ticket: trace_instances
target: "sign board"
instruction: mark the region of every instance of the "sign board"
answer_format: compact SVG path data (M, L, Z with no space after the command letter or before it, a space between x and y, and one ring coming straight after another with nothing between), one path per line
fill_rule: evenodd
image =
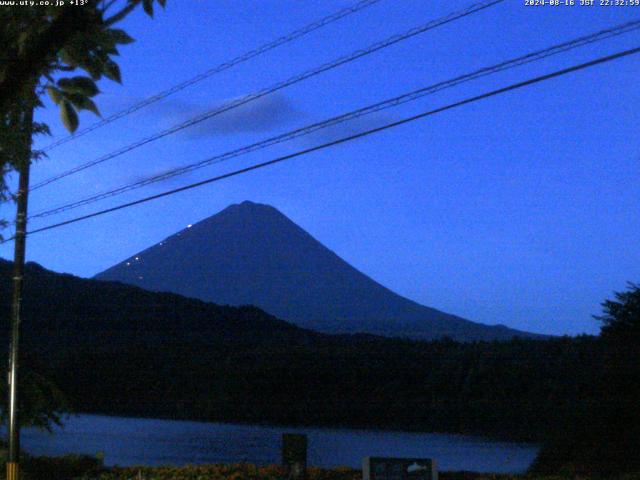
M438 480L437 467L435 459L415 458L396 458L374 457L366 457L363 461L363 480Z
M303 434L298 434L286 433L282 435L282 462L285 479L300 480L306 478L307 458L307 436Z

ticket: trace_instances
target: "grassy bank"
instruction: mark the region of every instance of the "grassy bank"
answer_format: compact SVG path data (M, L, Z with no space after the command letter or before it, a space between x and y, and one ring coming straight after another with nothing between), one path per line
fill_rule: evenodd
M174 467L170 466L156 467L103 467L100 459L87 456L68 455L63 457L25 457L21 465L22 479L27 480L279 480L283 479L282 471L279 466L258 466L251 464L223 464ZM573 474L569 472L556 475L545 475L525 474L521 475L477 473L473 472L440 472L439 480L603 480L608 477ZM360 480L363 476L360 470L344 467L328 469L309 467L307 480ZM640 473L607 478L619 480L640 480ZM4 479L5 467L1 465L0 479Z
M183 468L167 467L150 468L148 467L114 468L95 477L87 477L93 480L225 480L279 480L283 478L281 469L276 466L258 467L248 464L240 464L236 465L210 465L181 467ZM595 477L575 476L570 474L553 476L520 475L486 474L471 472L441 472L439 476L440 480L567 480L571 479L592 480L600 479L603 477ZM307 480L362 480L362 471L348 468L337 468L331 469L309 468ZM621 480L640 480L640 474L621 477L615 477Z

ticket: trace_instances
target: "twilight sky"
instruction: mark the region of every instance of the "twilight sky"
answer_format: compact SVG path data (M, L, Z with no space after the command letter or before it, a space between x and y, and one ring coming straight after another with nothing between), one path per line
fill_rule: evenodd
M347 261L387 287L421 303L471 320L549 334L597 333L598 325L590 316L600 313L600 302L631 280L640 281L640 138L638 128L640 97L640 57L634 56L457 109L331 149L126 210L29 237L27 258L54 270L88 277L233 203L249 200L273 205ZM32 213L183 165L301 126L616 24L640 18L640 7L524 7L524 0L511 0L343 66L34 192L29 200ZM121 48L122 86L105 80L97 102L105 116L355 2L344 0L171 0L152 20L138 12L122 25L138 42ZM58 148L33 168L32 184L212 108L410 28L469 5L470 1L382 0L374 6L187 89L163 101ZM299 139L63 214L30 223L35 228L260 162L352 132L427 110L517 81L640 44L639 31L436 94L340 128ZM50 124L55 139L66 136L55 110L48 104L37 116ZM0 256L11 259L13 245L1 245ZM90 113L81 115L81 127L97 121ZM1 206L0 216L9 218L13 207ZM45 146L53 140L43 137L36 145Z

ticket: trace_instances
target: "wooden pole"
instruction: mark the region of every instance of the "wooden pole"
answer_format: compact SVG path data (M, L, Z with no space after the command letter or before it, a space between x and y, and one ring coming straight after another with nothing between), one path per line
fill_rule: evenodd
M25 258L30 166L31 158L31 138L33 127L33 91L29 91L26 96L23 115L20 122L21 132L24 136L23 140L24 150L22 154L22 161L18 167L19 173L19 184L16 199L17 208L15 228L13 278L13 288L11 318L11 340L9 358L8 387L8 455L6 467L6 480L19 480L20 434L18 400L19 343L22 306L22 296Z

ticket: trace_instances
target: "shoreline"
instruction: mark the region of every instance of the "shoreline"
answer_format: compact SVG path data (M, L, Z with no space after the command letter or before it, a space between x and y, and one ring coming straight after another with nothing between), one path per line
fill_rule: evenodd
M248 426L253 426L265 428L290 428L294 430L304 429L350 431L399 433L410 434L425 434L470 437L487 440L493 443L515 443L538 447L543 444L543 439L536 440L526 436L503 434L494 434L472 430L460 431L433 430L420 427L413 428L389 425L366 425L357 423L302 423L296 424L267 420L263 421L224 419L207 419L190 416L170 416L123 413L107 413L91 411L71 412L64 417L81 416L85 415L98 417L143 420L157 420L179 422L189 422L201 424L208 424Z

